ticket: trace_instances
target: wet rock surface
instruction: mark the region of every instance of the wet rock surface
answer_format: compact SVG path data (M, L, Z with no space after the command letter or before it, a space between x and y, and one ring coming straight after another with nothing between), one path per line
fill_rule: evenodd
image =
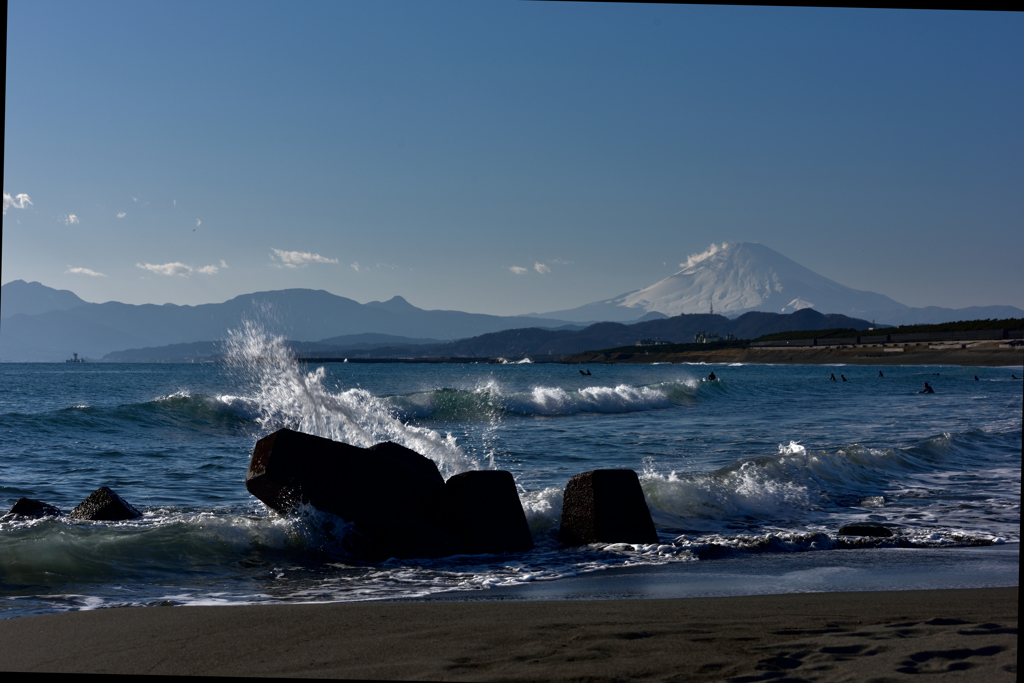
M567 546L583 545L596 542L613 543L658 543L658 537L636 473L631 470L614 470L609 469L586 472L574 476L566 486L564 494L559 542Z
M37 518L47 516L61 516L61 511L56 507L39 500L22 497L17 500L8 513L9 514L24 517Z
M894 533L889 529L881 525L873 524L856 524L852 525L845 525L838 530L838 535L887 538L892 537Z
M140 512L110 488L103 485L72 510L69 516L79 519L99 521L120 521L133 519L143 516Z

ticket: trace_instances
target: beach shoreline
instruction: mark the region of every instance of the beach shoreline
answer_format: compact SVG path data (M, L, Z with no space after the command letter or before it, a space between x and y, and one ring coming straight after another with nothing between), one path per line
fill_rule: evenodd
M124 608L62 613L0 621L0 670L32 672L350 678L393 680L616 680L638 678L657 680L769 680L783 675L802 680L908 680L923 673L940 674L944 680L1015 680L1018 587L940 590L794 594L707 598L446 602L399 602Z
M641 347L629 351L585 352L567 357L562 361L575 364L590 363L720 363L822 365L832 364L894 366L907 365L948 365L972 367L1012 367L1024 365L1024 346L1008 346L1000 342L974 342L961 349L961 344L929 344L791 347L728 348L703 351L669 352L659 351L657 346Z

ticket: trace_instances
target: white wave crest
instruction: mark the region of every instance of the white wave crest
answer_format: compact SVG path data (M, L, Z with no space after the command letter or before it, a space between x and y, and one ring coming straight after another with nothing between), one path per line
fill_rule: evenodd
M236 370L243 372L253 384L253 394L249 408L258 422L267 429L284 427L361 447L368 447L383 441L391 441L411 449L433 460L445 478L460 472L479 468L479 463L465 455L452 435L442 436L433 430L407 425L398 420L381 400L361 388L333 393L324 387L325 370L321 367L312 372L303 372L282 337L270 335L257 323L245 320L239 329L231 330L225 344L228 361Z

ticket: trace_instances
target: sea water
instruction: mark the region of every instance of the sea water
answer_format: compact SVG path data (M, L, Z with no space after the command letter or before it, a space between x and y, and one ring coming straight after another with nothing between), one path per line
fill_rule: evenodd
M1022 395L1021 368L881 367L854 366L638 364L576 366L559 364L298 363L277 340L250 326L232 336L230 362L213 364L0 364L0 506L4 512L22 495L58 506L65 516L37 519L0 518L0 619L63 610L129 605L312 602L506 594L523 584L545 580L552 589L586 576L642 577L665 565L694 567L692 574L760 586L758 565L768 561L822 569L850 562L848 549L880 549L856 560L880 568L898 553L938 572L957 564L965 548L1018 547L1020 534ZM513 473L537 549L527 553L361 563L344 554L346 521L307 507L284 517L268 509L245 490L244 477L254 442L282 426L361 446L390 439L433 459L444 477L472 469L503 469ZM562 549L557 542L563 487L574 474L599 468L629 468L638 473L660 540L651 545L605 544ZM145 514L140 519L117 523L74 520L66 514L98 486L109 486ZM891 539L838 536L842 524L883 523L896 533ZM387 496L388 481L365 482ZM969 570L955 584L972 585ZM936 393L918 394L927 380ZM887 587L880 571L872 587Z

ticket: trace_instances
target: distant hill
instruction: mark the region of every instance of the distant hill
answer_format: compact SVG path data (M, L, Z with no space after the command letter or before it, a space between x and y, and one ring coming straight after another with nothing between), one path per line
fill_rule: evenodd
M260 323L268 332L298 341L312 341L348 335L368 333L445 340L462 338L517 327L560 327L565 321L418 309L399 296L385 302L360 303L322 290L295 289L261 292L239 296L222 303L192 306L82 302L70 308L55 308L37 313L49 296L62 307L73 301L60 291L39 285L27 288L12 282L3 287L3 307L20 312L4 318L0 330L0 361L61 361L75 352L87 358L98 359L113 351L221 340L246 319Z
M790 314L754 312L745 314L734 320L719 315L689 314L631 324L609 322L597 323L578 330L557 330L534 328L515 329L486 334L442 344L415 346L366 348L351 357L518 357L536 355L561 355L634 344L639 340L656 339L666 343L690 343L699 331L716 332L723 337L730 333L741 339L752 339L763 335L792 330L815 330L830 327L870 327L869 321L833 314L823 315L809 308Z
M0 318L7 318L18 314L35 315L55 310L68 310L87 303L69 290L59 290L47 287L38 282L26 282L22 280L14 280L0 287Z

